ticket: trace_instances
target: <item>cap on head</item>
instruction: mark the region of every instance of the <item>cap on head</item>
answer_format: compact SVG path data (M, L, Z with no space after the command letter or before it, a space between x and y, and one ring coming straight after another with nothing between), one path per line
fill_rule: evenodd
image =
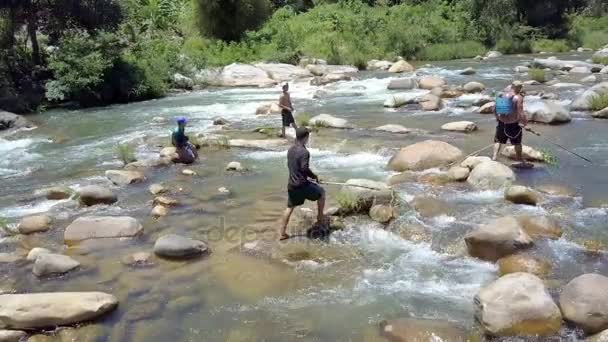
M299 142L300 141L308 137L310 132L307 128L303 127L298 127L296 130L296 138Z
M187 123L187 119L184 117L179 117L176 120L178 125L179 124L185 124Z

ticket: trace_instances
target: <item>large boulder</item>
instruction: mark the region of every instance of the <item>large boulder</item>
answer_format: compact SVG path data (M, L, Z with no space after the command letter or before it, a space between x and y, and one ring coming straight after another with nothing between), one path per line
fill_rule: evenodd
M268 102L270 103L265 103L258 106L256 110L256 115L263 115L280 114L281 112L281 108L278 103L274 102Z
M19 128L30 127L32 126L26 119L19 115L4 111L0 109L0 131L11 129L15 129Z
M559 301L565 319L572 322L581 327L589 334L597 333L608 328L608 277L598 274L584 274L569 282L562 290Z
M529 146L523 145L522 148L522 155L525 160L537 162L544 162L544 157L543 153ZM502 150L501 154L506 157L513 160L517 159L515 148L512 146L507 146Z
M600 58L600 59L604 58L608 58L608 47L606 47L597 51L593 54L592 58Z
M412 104L417 104L420 100L421 96L419 94L405 93L401 93L399 94L395 94L391 95L386 99L384 103L384 107L393 108L397 108L405 105Z
M391 188L384 183L366 179L349 179L345 184L341 190L341 192L345 197L350 199L349 203L344 203L349 206L348 208L344 207L341 208L341 213L346 215L354 212L369 212L372 206L376 204L388 204L391 202L393 194Z
M547 238L556 240L562 236L562 229L559 222L556 220L546 216L532 216L524 215L522 216L518 216L517 219L524 230L528 235L534 239L543 238Z
M86 206L90 206L98 204L112 204L117 201L117 197L111 190L106 187L95 185L91 185L80 188L77 192L80 202Z
M374 60L376 59L368 61L366 69L370 71L381 70L388 70L393 64L392 62L381 60Z
M446 85L446 81L442 78L433 76L424 76L426 77L422 77L419 81L419 86L421 89L425 89L430 90L437 87L442 87Z
M409 90L414 89L418 87L418 84L416 79L412 77L408 78L404 78L394 79L390 80L388 86L386 87L390 90Z
M398 152L389 160L388 167L392 170L400 172L411 170L417 171L445 165L456 161L462 157L462 151L456 147L444 142L435 140L427 140L422 142L416 143L403 148Z
M537 193L531 189L527 187L519 185L514 185L506 189L505 194L505 198L506 200L516 204L523 204L535 206L539 201L539 197Z
M533 245L533 240L524 230L520 223L515 217L508 216L491 221L487 224L481 226L465 235L465 240L469 255L485 260L494 262L501 258L527 248Z
M315 126L319 126L332 128L345 129L349 129L353 126L349 124L347 120L339 118L326 114L321 114L314 117L309 120L309 124Z
M415 71L415 68L405 60L399 60L399 61L393 64L388 70L389 72L394 73L412 72Z
M49 216L45 215L33 215L35 216L30 216L23 218L17 226L17 230L22 234L30 234L34 233L43 232L49 230L52 222L52 220Z
M392 124L388 124L386 125L385 125L374 128L374 130L378 131L382 131L391 133L402 134L406 134L411 132L413 131L401 125Z
M193 89L194 85L194 80L188 77L182 75L178 73L175 73L172 78L172 82L174 86L178 89L184 89L189 90Z
M447 123L441 126L441 130L469 133L474 131L477 130L477 126L474 122L468 121L456 121L458 122L453 122Z
M474 299L475 307L475 315L485 333L494 336L533 336L537 335L544 336L556 334L561 329L562 317L559 309L546 289L541 279L534 275L527 273L520 272L506 275L502 277L480 290Z
M321 76L317 76L310 80L310 85L317 86L321 86L336 82L343 81L351 81L352 79L353 78L349 75L344 73L331 73Z
M435 95L431 94L427 94L420 98L419 103L421 107L422 110L427 111L435 111L439 110L443 108L443 102L441 98Z
M118 170L106 170L105 175L110 181L116 185L127 185L142 182L146 179L145 178L144 173L140 171Z
M223 68L220 77L222 86L231 87L269 87L278 83L277 81L270 78L267 72L253 65L234 63Z
M485 85L479 82L468 82L470 83L465 84L463 88L465 92L470 93L478 93L483 91L484 89L485 91Z
M296 66L290 64L274 63L259 63L254 66L266 72L273 80L281 82L302 78L313 77L312 73L304 68Z
M143 231L143 227L135 218L124 216L92 216L88 217L81 217L75 220L65 229L64 238L65 242L76 242L90 239L113 238L119 238L132 237L138 235Z
M574 99L570 106L570 110L583 111L587 111L591 110L590 101L593 97L603 95L608 93L608 82L602 82L590 88Z
M31 330L46 328L55 328L59 326L72 325L77 323L91 321L115 309L119 301L112 295L100 292L57 292L52 293L10 294L0 295L0 328Z
M523 272L533 274L539 277L543 278L547 276L551 270L551 265L548 261L524 254L515 254L502 258L498 260L499 274L501 276L512 273Z
M510 168L496 161L485 161L475 166L468 178L467 182L474 187L480 189L497 189L505 186L515 181L515 174Z
M553 101L541 101L539 102L534 102L528 105L526 109L526 115L530 121L539 122L549 124L558 124L563 123L570 122L572 118L568 110L557 102Z
M174 234L168 234L157 239L154 245L154 253L159 256L170 258L188 258L197 257L208 252L207 244L202 241L192 239Z
M380 333L387 341L396 342L409 342L452 341L465 341L469 340L469 336L461 329L446 321L430 320L406 318L380 322Z
M350 74L358 72L358 68L353 66L341 65L331 65L316 64L308 65L305 68L315 76L322 76L330 74Z
M33 270L34 275L41 277L45 277L53 275L62 274L70 271L80 266L80 263L68 256L59 254L47 253L41 253L36 257L34 265Z
M476 110L477 113L484 114L493 114L495 110L495 103L496 102L492 101L481 105L481 107Z

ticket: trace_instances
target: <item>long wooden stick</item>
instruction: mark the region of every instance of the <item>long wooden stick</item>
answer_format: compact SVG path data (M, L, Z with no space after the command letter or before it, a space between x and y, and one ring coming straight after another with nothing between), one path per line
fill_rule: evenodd
M322 181L316 184L322 185L327 184L325 185L330 185L345 186L356 187L371 190L379 191L379 189L377 188L370 187L353 184L342 183L336 182L330 182Z

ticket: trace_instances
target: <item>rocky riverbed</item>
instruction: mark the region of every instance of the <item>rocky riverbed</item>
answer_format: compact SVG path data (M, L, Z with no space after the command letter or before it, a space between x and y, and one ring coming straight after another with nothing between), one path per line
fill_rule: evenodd
M237 65L201 72L199 81L176 78L188 89L200 82L234 88L207 88L147 102L74 111L55 110L23 119L1 112L0 214L8 223L0 233L0 341L161 341L218 340L427 341L438 336L447 341L541 339L600 341L608 326L608 134L608 122L587 107L589 98L608 92L608 70L586 61L592 52L555 55L498 56L495 52L477 59L429 65L370 60L367 72L310 59L297 66L267 64ZM281 120L276 107L280 82L290 80L297 119L306 118L313 131L311 142L312 166L328 182L345 182L366 188L327 186L332 233L324 239L308 239L307 232L314 222L314 203L298 210L289 228L296 237L284 243L275 242L278 220L286 202L286 151L290 143L275 136ZM593 160L592 165L529 133L524 138L526 158L535 163L535 169L512 169L513 148L504 150L499 163L489 160L489 149L467 159L467 155L492 143L495 121L489 110L492 90L499 91L515 79L527 82L525 108L534 128L547 138ZM190 118L189 133L201 146L199 162L189 166L172 164L168 138L176 115ZM126 165L117 158L116 145L131 145L137 160ZM533 66L546 68L548 79L543 85L531 82L526 70Z

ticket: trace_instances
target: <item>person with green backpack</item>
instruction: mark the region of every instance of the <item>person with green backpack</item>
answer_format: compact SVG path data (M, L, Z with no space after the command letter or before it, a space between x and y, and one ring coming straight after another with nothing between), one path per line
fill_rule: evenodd
M503 145L508 141L514 146L517 161L522 165L527 164L523 158L523 150L522 146L523 132L523 128L527 125L528 121L524 111L524 106L523 83L520 81L515 81L506 89L505 93L498 95L495 100L495 115L497 122L496 132L494 140L495 144L492 160L496 160Z

